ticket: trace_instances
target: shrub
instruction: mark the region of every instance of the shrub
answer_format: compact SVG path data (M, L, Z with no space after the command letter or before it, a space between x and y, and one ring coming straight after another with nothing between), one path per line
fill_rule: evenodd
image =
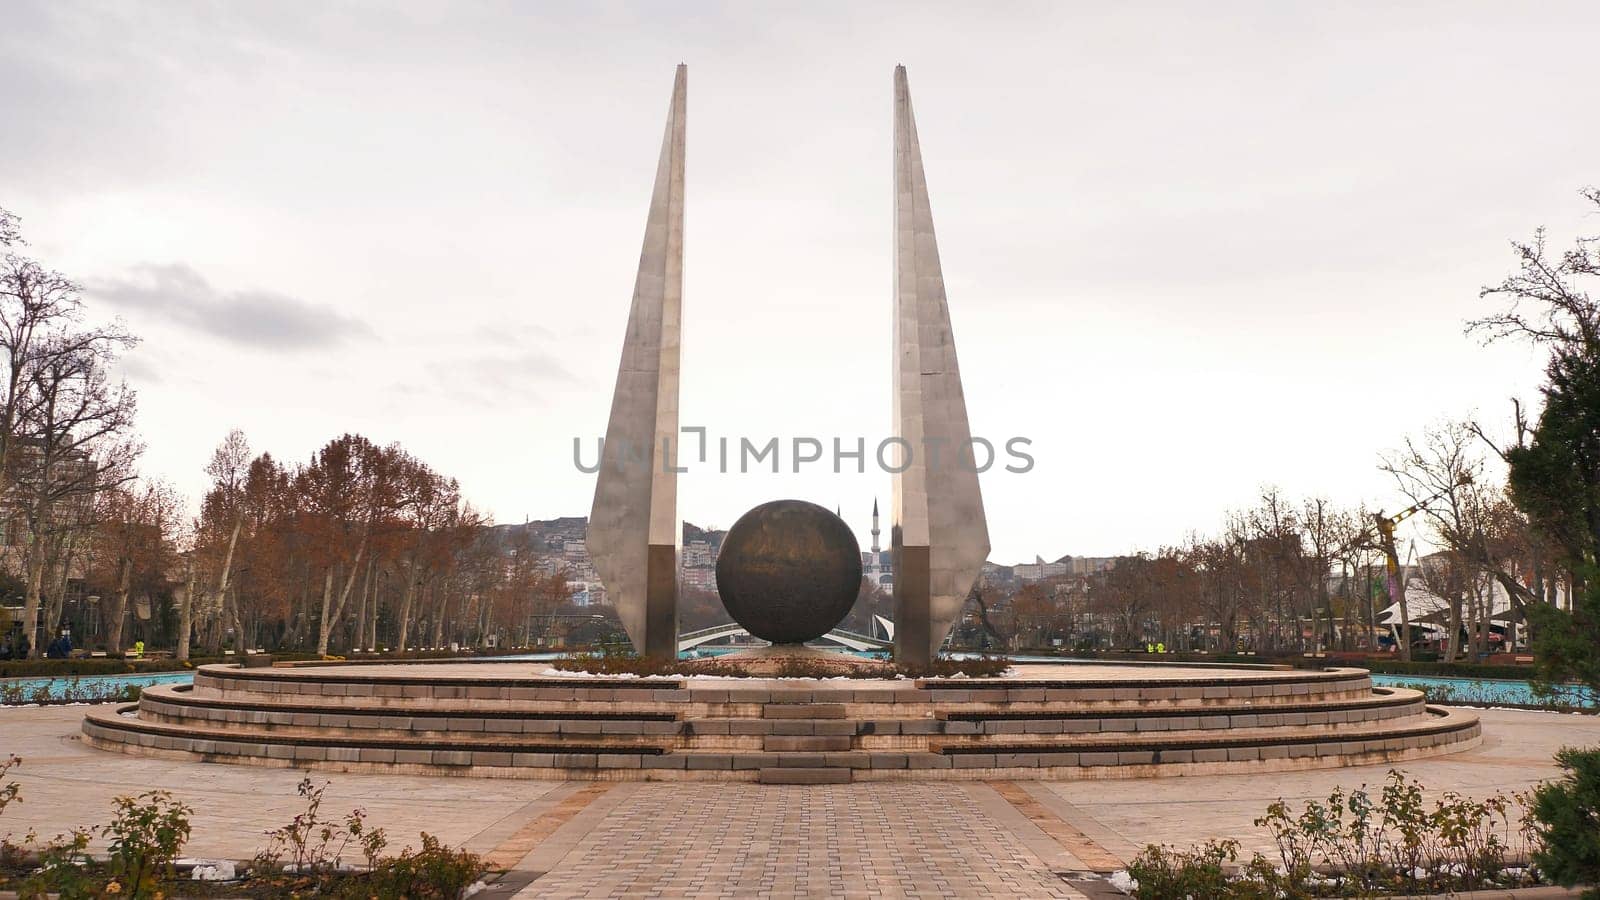
M1183 851L1173 847L1150 845L1129 864L1128 873L1137 883L1133 895L1141 900L1172 900L1176 898L1225 898L1229 900L1263 900L1296 894L1280 892L1273 866L1257 854L1243 871L1234 871L1232 864L1238 856L1238 841L1213 839L1198 847Z
M255 857L255 868L261 871L271 871L292 865L294 874L313 878L324 889L332 876L338 872L345 852L353 843L359 848L369 869L377 867L382 850L388 845L386 831L367 827L365 810L359 808L349 812L341 823L320 818L320 807L329 781L318 786L307 776L297 786L298 794L307 801L307 808L288 824L269 833L269 846Z
M190 836L189 814L193 811L185 804L175 800L165 791L150 791L135 797L119 797L114 800L115 813L112 823L102 828L102 836L109 837L109 871L113 881L121 889L113 892L107 884L108 893L124 892L130 899L155 896L160 880L172 878L172 863Z
M1279 853L1276 863L1256 853L1243 867L1233 867L1239 849L1234 841L1214 841L1186 850L1151 845L1128 867L1129 874L1138 881L1137 896L1144 898L1299 898L1433 894L1526 884L1529 874L1508 864L1533 839L1525 820L1512 821L1512 799L1500 793L1478 802L1446 791L1429 806L1421 784L1392 770L1378 797L1372 797L1364 787L1348 792L1339 787L1324 801L1312 800L1295 810L1280 798L1254 823L1269 830Z
M1428 808L1422 784L1392 769L1376 802L1363 787L1353 791L1335 790L1325 802L1310 800L1295 814L1282 799L1272 804L1255 825L1268 828L1278 848L1281 871L1289 889L1316 895L1325 885L1356 892L1399 891L1427 893L1513 885L1521 880L1520 874L1509 872L1507 862L1527 834L1510 819L1511 799L1498 793L1480 802L1446 791Z
M109 658L88 658L84 659L51 659L11 660L0 662L0 678L11 677L40 676L62 677L69 676L99 676L123 674L164 672L185 670L188 666L178 660L128 660Z
M19 802L20 786L16 781L0 781L0 814L2 814L8 805L13 802ZM11 769L20 765L23 760L15 755L9 755L4 763L0 763L0 779L4 778Z
M1533 792L1531 813L1539 845L1532 856L1545 878L1568 888L1576 884L1600 885L1600 749L1563 748L1555 758L1565 773L1561 779L1541 785ZM1600 899L1600 887L1593 887L1582 896L1588 900Z
M431 835L421 834L421 850L404 849L397 857L383 857L388 840L384 829L368 827L364 810L354 809L340 821L321 818L320 809L328 782L318 786L308 777L298 784L298 792L306 801L306 809L287 825L270 833L269 847L257 854L251 868L253 886L271 890L273 895L299 896L303 893L360 900L377 897L403 897L412 900L454 900L487 870L480 856L444 845ZM341 858L352 845L359 849L367 869L357 872L345 866Z
M442 845L438 839L424 832L420 836L423 847L415 852L408 846L398 856L382 860L366 877L350 884L345 894L351 898L386 897L406 897L412 900L455 900L488 869L481 857L465 850Z
M43 900L53 894L61 900L87 900L104 896L103 885L94 876L94 868L87 851L91 835L86 829L76 828L68 835L59 835L42 845L35 834L30 831L21 848L11 848L17 851L32 851L37 857L37 868L15 886L20 900Z

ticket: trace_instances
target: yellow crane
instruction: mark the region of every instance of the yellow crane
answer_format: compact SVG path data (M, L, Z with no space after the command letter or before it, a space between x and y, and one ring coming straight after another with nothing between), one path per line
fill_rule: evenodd
M1373 514L1373 525L1377 535L1377 545L1384 555L1387 575L1387 592L1392 603L1398 605L1401 618L1400 631L1396 639L1402 661L1411 660L1410 625L1404 582L1400 574L1400 563L1396 544L1395 533L1398 524L1426 507L1434 501L1452 492L1456 488L1471 484L1471 477L1463 475L1459 481L1391 516L1386 516L1381 510ZM1356 541L1363 541L1367 539L1368 534L1364 532Z

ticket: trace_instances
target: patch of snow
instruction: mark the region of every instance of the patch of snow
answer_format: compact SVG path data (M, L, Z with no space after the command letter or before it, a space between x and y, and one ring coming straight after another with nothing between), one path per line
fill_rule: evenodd
M237 878L236 864L232 860L178 859L174 862L178 865L192 865L191 879L198 881L231 881Z

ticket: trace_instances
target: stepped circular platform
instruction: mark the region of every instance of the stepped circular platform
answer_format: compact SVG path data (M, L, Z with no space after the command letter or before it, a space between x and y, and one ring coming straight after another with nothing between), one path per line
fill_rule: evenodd
M1465 750L1481 740L1475 713L1428 706L1417 691L1373 687L1365 669L1072 664L1020 665L998 678L862 679L766 679L711 677L607 677L558 672L541 663L326 664L274 668L200 667L193 685L146 688L136 705L96 708L83 721L85 740L102 749L221 762L341 770L545 779L626 780L727 780L802 783L927 779L1077 779L1296 769L1387 763Z

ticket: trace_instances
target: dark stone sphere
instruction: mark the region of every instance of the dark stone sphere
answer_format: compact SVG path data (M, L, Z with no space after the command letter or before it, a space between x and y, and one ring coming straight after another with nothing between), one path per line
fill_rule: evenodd
M729 614L753 636L778 644L798 644L824 635L846 617L859 593L862 571L859 546L853 533L843 520L819 505L799 500L780 500L761 504L741 516L724 537L715 569L720 597Z

